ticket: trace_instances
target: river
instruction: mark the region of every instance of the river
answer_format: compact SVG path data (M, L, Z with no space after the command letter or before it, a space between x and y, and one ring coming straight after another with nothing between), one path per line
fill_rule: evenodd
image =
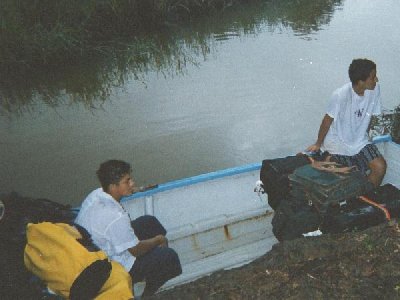
M217 170L296 153L315 141L318 129L326 104L333 90L348 81L347 68L353 58L370 58L377 63L384 108L392 109L400 103L397 74L400 69L400 57L397 53L400 46L400 0L346 0L342 1L318 1L318 6L312 1L268 1L262 6L238 11L222 18L212 18L185 30L178 30L174 42L184 49L183 57L167 56L174 59L171 69L151 69L140 72L138 77L126 73L122 84L108 84L106 96L96 102L75 101L67 87L61 90L64 100L57 103L34 99L27 105L20 104L17 110L2 110L0 116L0 193L15 191L26 196L46 198L75 206L81 202L87 193L98 186L95 174L99 164L108 159L122 159L132 163L135 180L138 186L160 183ZM189 41L200 34L203 38L202 44L195 48ZM91 82L87 82L87 89L91 88Z

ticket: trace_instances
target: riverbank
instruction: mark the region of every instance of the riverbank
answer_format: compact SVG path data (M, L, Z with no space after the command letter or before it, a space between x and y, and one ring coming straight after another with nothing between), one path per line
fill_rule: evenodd
M398 222L394 222L383 224L359 232L303 238L276 244L268 253L255 261L240 268L224 271L220 271L198 280L155 295L152 299L280 299L400 299L400 228Z

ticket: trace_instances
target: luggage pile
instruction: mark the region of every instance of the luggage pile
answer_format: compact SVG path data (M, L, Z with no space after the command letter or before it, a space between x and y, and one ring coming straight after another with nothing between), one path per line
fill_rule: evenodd
M0 196L0 260L1 296L5 299L60 299L55 295L50 295L47 291L47 287L42 281L27 270L24 264L24 250L27 241L26 228L28 223L38 223L46 221L53 222L62 222L72 224L77 213L69 207L46 199L34 199L21 196L15 193L10 194Z
M45 199L33 199L21 196L15 193L7 195L0 195L0 274L1 299L44 299L48 300L71 299L133 299L131 277L121 265L108 259L105 252L98 249L93 243L90 235L85 229L74 223L77 212L69 206Z
M319 230L323 233L335 233L365 229L383 222L391 217L398 217L400 213L400 191L395 187L389 184L374 189L363 174L356 170L345 173L332 172L315 168L314 164L310 158L305 155L298 155L281 158L264 160L260 172L260 179L263 183L264 190L268 195L268 203L275 212L272 222L274 234L279 241L288 240L300 237L307 233ZM324 157L312 157L317 161Z

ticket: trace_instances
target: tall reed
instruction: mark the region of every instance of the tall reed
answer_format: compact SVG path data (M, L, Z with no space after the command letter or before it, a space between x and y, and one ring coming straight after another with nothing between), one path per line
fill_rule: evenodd
M37 66L52 66L66 63L70 64L79 59L90 57L97 48L93 47L102 42L122 37L139 35L144 32L160 30L167 28L168 24L186 21L212 11L221 10L235 3L252 1L234 0L229 1L223 0L56 0L1 0L0 5L0 72L5 70L10 76L20 74L20 71L32 71Z

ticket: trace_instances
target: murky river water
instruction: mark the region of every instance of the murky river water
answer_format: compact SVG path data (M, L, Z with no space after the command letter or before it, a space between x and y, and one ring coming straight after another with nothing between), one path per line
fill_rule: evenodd
M180 75L151 71L143 75L142 80L128 79L123 85L113 88L106 100L93 108L82 102L65 101L54 107L43 101L34 101L21 113L8 113L4 111L0 116L1 139L0 144L0 192L16 191L25 196L42 197L74 205L79 204L86 194L98 185L95 175L98 164L107 159L116 158L132 162L137 185L159 183L221 169L287 155L300 151L315 140L326 102L332 91L348 80L347 68L353 58L366 57L377 62L384 107L391 109L400 104L398 79L400 67L400 0L346 0L342 1L321 1L320 7L304 6L311 1L280 1L280 5L266 5L259 9L240 12L230 26L221 26L216 19L201 25L207 28L207 52L200 55L190 52L190 43L185 50L196 64L187 63ZM240 25L242 19L254 19L254 25L250 30ZM188 33L194 36L199 35L197 29Z

